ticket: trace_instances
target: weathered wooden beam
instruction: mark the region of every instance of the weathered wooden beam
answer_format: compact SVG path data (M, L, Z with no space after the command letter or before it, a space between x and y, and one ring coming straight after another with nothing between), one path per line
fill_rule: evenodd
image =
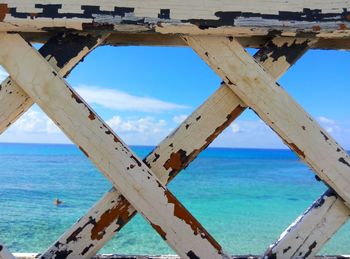
M107 254L102 254L92 257L92 259L180 259L180 257L176 255L127 255ZM40 257L40 254L30 253L15 253L16 259L34 259ZM349 259L350 257L349 255L343 255L335 256L330 255L328 256L315 256L315 259ZM232 259L261 259L261 256L253 255L235 255L228 258Z
M109 37L105 41L105 45L116 46L188 46L186 42L177 34L142 33L121 33L111 33ZM319 38L315 43L310 46L311 49L334 50L350 50L350 38L341 38L337 39L327 38ZM251 36L235 37L238 42L245 48L255 48L259 49L263 47L265 43L271 40L276 37L267 35L265 36ZM298 39L298 41L302 41L311 40L313 37L299 37L297 38L293 37L293 39ZM290 37L279 37L282 38L292 38ZM43 35L43 32L38 34Z
M271 128L277 132L288 146L315 171L317 175L338 192L345 201L349 204L349 176L350 170L348 154L298 105L291 99L278 84L274 82L270 76L260 67L252 59L236 41L232 38L187 37L189 43L202 58L229 84L230 88L248 104ZM336 231L338 225L329 226L326 223L322 229L328 229L332 235L332 231ZM333 213L341 215L342 211L336 208ZM320 220L312 215L311 219L315 219L318 225ZM321 245L328 240L322 241L323 237L319 237Z
M177 34L164 34L152 32L136 33L114 32L100 45L119 46L188 46L186 42ZM346 50L350 49L350 38L342 38L338 39L330 38L320 38L309 48L326 50L335 49ZM263 36L237 36L236 39L244 48L255 48L259 49L264 46L265 43L274 38L274 36L268 35ZM53 32L24 32L20 35L27 41L35 43L45 43L56 34ZM300 40L305 40L310 38L305 36L303 37L299 37Z
M245 108L226 85L223 85L198 109L158 146L143 160L156 175L163 184L167 184L222 132ZM88 212L56 241L43 253L41 258L63 258L62 255L68 255L64 258L90 258L96 254L99 250L131 220L136 213L136 209L113 187L109 192L104 195Z
M68 136L101 171L130 202L174 250L183 258L205 257L216 258L225 258L226 256L221 247L200 224L182 205L175 197L156 177L153 173L122 141L63 79L57 73L37 51L26 43L20 35L3 33L0 36L0 61L14 80ZM129 211L124 211L127 216Z
M317 200L294 222L285 230L277 241L269 247L264 256L264 258L314 258L323 246L349 218L350 210L345 204L343 200L333 191L329 189Z
M224 84L196 110L172 133L153 150L144 160L149 167L157 176L162 183L167 184L184 168L196 158L199 153L203 150L238 116L246 109L241 100L236 96L226 84ZM67 258L76 258L80 257L89 258L96 254L102 247L106 243L135 215L136 210L113 188L94 206L71 228L65 233L50 247L42 254L42 258L54 258L69 251L71 251ZM286 43L286 39L276 38L270 42L254 56L257 62L261 63L277 80L291 65L295 61L306 51L312 43L305 39L304 47L295 49L293 44L285 45L285 54L289 62L284 57L276 58L275 53L279 49L272 47ZM98 228L101 234L98 239L91 238L92 234ZM119 208L129 211L129 217L124 217ZM87 247L91 248L83 254L81 253Z
M61 76L67 76L72 69L89 53L95 48L103 42L108 35L90 36L92 35L63 34L59 34L52 37L45 45L41 47L39 51L43 56L56 70ZM20 88L15 84L9 76L8 78L3 81L0 86L0 134L2 133L20 117L25 112L33 105L33 100Z
M300 0L290 1L278 0L268 1L250 0L245 2L226 0L218 1L204 0L199 2L195 0L179 1L165 1L151 0L144 2L125 0L118 2L111 0L106 0L102 2L96 0L67 2L63 0L47 1L40 1L28 0L24 2L19 0L2 1L0 8L0 31L32 32L60 30L109 31L140 32L149 31L160 32L164 34L210 34L238 36L243 35L268 35L291 36L332 37L342 38L350 36L349 28L349 13L350 6L347 0L329 1L310 0L306 2Z
M0 259L15 259L15 256L7 250L7 249L4 245L0 244Z
M254 60L239 44L234 38L197 36L195 37L186 37L189 44L223 79L233 91L265 121L283 140L301 159L307 163L324 182L330 186L350 205L350 157L345 150L335 142L331 136L284 91L282 87L268 74ZM279 54L283 56L283 46Z

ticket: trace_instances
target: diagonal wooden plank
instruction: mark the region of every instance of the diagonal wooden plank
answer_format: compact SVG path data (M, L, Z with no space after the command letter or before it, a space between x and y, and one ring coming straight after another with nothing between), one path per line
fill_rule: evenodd
M350 160L348 154L294 101L288 95L259 65L255 63L252 59L236 41L232 38L187 37L189 44L229 85L231 89L247 104L252 107L255 111L272 129L276 131L289 147L297 153L299 157L307 163L325 183L335 189L338 194L349 204L349 187Z
M350 159L347 153L319 124L296 103L270 75L266 73L262 67L257 64L254 60L233 38L213 37L200 37L186 37L190 46L220 75L233 91L263 119L284 141L299 157L307 163L324 182L330 186L350 205Z
M157 176L162 183L167 184L222 132L245 108L242 102L230 89L228 85L224 84L195 111L171 134L154 149L144 160ZM41 258L61 258L64 254L69 258L91 258L107 242L135 215L136 211L128 201L113 188L96 204L91 208L87 214L83 217L42 254ZM307 50L311 42L307 40L297 42L293 40L282 38L277 38L265 44L265 46L253 56L268 71L277 79ZM284 56L276 57L282 46L285 50Z
M191 162L198 154L203 149L212 142L219 133L229 125L232 120L236 118L244 109L240 101L233 95L231 90L227 86L222 85L209 100L189 117L174 133L170 135L154 150L143 160L155 174L159 177L159 181L165 184L175 177L179 171ZM90 258L96 254L102 247L107 242L127 224L133 217L136 213L136 210L114 187L78 221L42 254L41 258ZM182 153L182 159L178 158Z
M36 50L31 47L17 34L1 33L0 38L0 61L16 82L42 109L79 147L114 185L124 195L172 248L183 258L195 258L199 257L222 258L227 257L220 246L199 223L182 205L172 194L154 175L149 169L98 116L58 74Z
M8 250L4 245L0 244L0 259L15 259L15 257L12 253L11 254Z
M269 248L264 254L264 258L314 258L323 246L335 233L348 219L350 214L350 210L342 199L333 191L329 189L318 199L294 222L284 231L279 239L273 244Z
M278 241L272 245L265 255L269 255L273 257L275 255L282 258L288 258L294 255L303 255L307 257L312 258L344 223L347 221L350 211L341 198L339 198L337 194L330 190L324 194L302 215L283 233Z
M40 54L52 65L61 76L67 76L72 69L89 53L104 41L108 35L93 36L88 34L84 35L74 34L58 34L53 37L39 49ZM0 86L0 134L2 133L33 105L33 100L8 77L8 78L3 81Z

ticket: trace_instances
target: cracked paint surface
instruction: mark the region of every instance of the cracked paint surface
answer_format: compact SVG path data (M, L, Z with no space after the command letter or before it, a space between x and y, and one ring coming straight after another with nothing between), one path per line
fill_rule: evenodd
M286 94L280 86L273 81L269 75L254 62L243 49L239 49L239 45L231 40L222 38L194 37L188 37L187 40L200 56L220 75L224 78L226 77L236 85L230 88L247 103L284 141L300 158L304 160L327 185L332 187L345 200L349 201L349 193L350 171L346 167L350 159L346 152L297 104ZM344 207L340 205L333 210L331 215L327 216L327 223L321 229L325 230L326 235L319 232L311 240L312 230L301 228L306 231L303 235L308 236L305 240L289 242L279 248L279 258L290 258L282 253L293 253L300 243L306 249L304 255L312 257L336 230L343 224L344 217L340 216L344 213ZM311 214L311 222L323 225L323 219ZM268 258L276 258L276 253L267 253ZM322 199L315 204L322 207ZM295 248L289 248L293 242L297 244ZM252 73L243 73L244 70L255 71ZM239 63L241 70L236 70ZM337 216L341 218L337 223ZM303 224L307 228L310 224ZM289 237L289 232L284 236ZM230 59L224 58L230 55ZM349 218L347 213L345 219ZM298 256L304 252L299 252Z
M67 76L70 71L88 54L97 46L100 44L103 37L98 36L71 34L64 34L60 33L52 38L38 50L43 56L62 76ZM9 77L2 82L0 86L0 133L4 132L12 124L34 104L33 100L20 88Z
M54 30L117 31L135 32L146 31L158 31L164 33L197 33L235 34L279 36L285 34L293 34L291 36L349 37L350 15L350 7L348 1L332 1L322 4L317 0L287 2L282 0L261 2L256 0L249 0L244 5L240 2L225 0L219 2L190 0L185 2L178 2L151 0L145 4L129 0L114 1L108 0L101 2L95 0L85 1L75 1L68 4L63 1L37 2L32 0L24 2L14 0L3 2L0 6L0 31L50 31ZM53 19L49 26L44 21L48 18Z
M200 256L209 255L213 258L221 258L226 257L220 246L215 242L215 246L209 233L205 238L193 233L192 224L201 229L202 233L207 233L203 227L197 224L195 218L184 208L180 216L190 220L185 220L174 215L174 205L183 208L176 198L172 199L173 204L169 204L167 197L171 193L158 180L145 164L134 154L130 150L110 128L96 115L94 120L89 119L89 114L93 111L75 92L70 86L57 75L52 75L52 67L31 48L18 34L2 34L0 40L1 51L0 59L6 69L16 81L37 103L61 128L73 142L82 147L102 173L110 180L145 217L151 223L159 226L166 232L168 244L184 258L190 249ZM18 71L40 69L41 74L35 73L18 73ZM134 165L129 171L125 169L130 165ZM17 60L22 62L7 62L11 60Z
M223 37L213 37L198 36L194 37L186 37L190 44L199 55L223 78L228 77L235 85L229 87L263 119L301 159L305 161L324 182L330 186L345 200L349 203L350 199L350 193L346 190L350 190L350 168L345 164L350 162L350 159L348 155L325 130L324 130L276 83L270 75L252 59L238 43ZM340 156L346 163L339 161ZM325 134L329 140L325 140ZM324 135L319 134L321 130ZM303 130L303 126L308 130ZM226 58L230 55L230 59ZM250 71L249 73L243 71Z
M339 197L331 188L322 195L294 222L282 233L280 237L275 243L271 245L265 253L265 257L270 258L314 258L323 246L348 219L350 213L350 209L345 205L344 200Z
M153 171L163 183L168 183L183 169L225 129L236 118L245 110L241 100L234 95L227 85L223 84L218 90L171 134L160 144L143 160ZM60 238L59 242L64 242L67 235L77 229L84 228L80 235L82 237L76 242L68 243L61 249L73 249L76 257L83 248L95 244L91 251L90 257L95 253L117 232L135 215L136 211L130 204L128 207L129 216L127 221L120 215L114 214L114 221L110 220L109 226L105 225L102 232L104 237L100 240L90 240L85 237L90 235L91 226L86 225L90 218L94 218L97 222L105 213L108 213L120 205L118 200L123 196L113 188L78 222L67 232ZM268 70L274 68L270 57L266 60L259 60L263 53L267 53L264 47L255 55L257 62L261 62L264 67ZM281 62L279 66L280 71L275 71L277 77L281 75L291 64L287 62L282 57L282 61L278 60L275 63ZM162 237L166 240L166 234L160 226L153 224L153 226ZM57 249L53 246L43 254L54 252ZM123 207L126 200L122 199Z
M35 12L27 13L23 10L17 12L17 8L9 8L7 4L0 4L0 29L2 25L1 22L8 18L22 19L27 18L34 23L46 16L55 18L54 29L59 20L76 19L92 19L92 21L82 23L82 30L115 30L120 25L131 26L144 26L152 30L161 30L165 33L175 32L171 30L167 31L167 26L172 25L174 14L172 8L160 8L156 18L151 21L146 19L140 21L136 15L138 7L116 7L105 10L99 6L87 5L81 6L82 13L65 13L60 10L65 7L59 4L36 4L35 7L43 12ZM213 19L189 18L176 21L179 28L185 23L193 25L200 30L207 31L212 28L217 28L225 26L250 26L259 20L280 21L286 22L286 28L291 20L309 25L316 22L323 23L322 25L312 25L312 31L299 31L303 36L314 37L320 33L324 28L333 28L336 24L339 30L347 30L347 22L350 18L346 7L334 15L335 7L329 14L325 10L305 8L301 11L286 11L273 14L248 12L218 11L213 14L220 19ZM155 181L157 187L165 190L161 182L168 183L182 169L186 167L206 146L244 110L246 105L242 103L226 115L226 120L219 126L206 138L206 142L196 149L188 150L180 148L176 151L177 146L173 143L167 143L167 147L171 150L166 161L167 156L158 151L150 154L151 162L146 158L143 162L150 167L162 166L167 172L163 180ZM115 211L109 209L103 212L100 220L97 224L95 219L90 217L88 222L81 229L77 229L66 239L66 243L76 243L81 239L79 235L88 226L93 227L94 239L101 241L106 234L105 230L117 219L117 222L114 227L114 232L118 232L132 217L137 211L124 199L126 203L124 207L115 207ZM266 48L264 54L259 57L260 61L269 61L277 67L277 63L286 61L290 65L308 48L309 42L297 42L296 40L292 43L284 43L280 45L270 42L271 51ZM127 153L131 152L114 133L103 122L99 128L104 130L105 134L110 136L117 145L114 149ZM198 235L198 230L206 232L200 228L196 227L196 220L181 210L181 213L174 213L183 221L193 227L194 234ZM301 158L308 159L306 151L291 141L288 137L285 141ZM127 167L127 171L132 171L144 166L140 160L132 154L127 158L132 160ZM316 253L320 242L315 240L307 246L304 257L309 257ZM2 89L7 95L19 94L27 100L32 100L27 95L19 90L14 91L1 85L0 93ZM336 145L336 151L341 153L337 161L349 167L349 157L343 154L344 150ZM58 59L54 61L58 67L67 66L71 59L64 56L56 55ZM57 258L65 258L72 254L73 250L64 248L56 253ZM82 248L80 255L86 257L96 246L91 243ZM161 226L148 219L152 225L165 240L167 235ZM174 212L182 208L175 198L166 194L169 203L174 204ZM100 120L89 107L85 105L90 122ZM237 87L237 82L229 76L224 76L228 87ZM320 129L321 137L332 146L335 146L329 135ZM327 200L322 196L312 208L317 209L322 208ZM195 125L194 121L187 121L182 130L189 131ZM71 90L71 96L79 105L85 103ZM148 180L152 180L153 175L148 169L142 169ZM190 258L199 258L193 250L188 250L186 256ZM283 30L269 30L270 35L283 35ZM307 133L312 128L307 123L299 127ZM283 255L293 250L290 245L283 248ZM207 240L215 247L217 243L204 233ZM326 176L321 178L331 185L333 181ZM83 146L78 146L87 157L90 156ZM56 242L55 246L59 248L65 247L64 243ZM193 118L197 122L202 121L202 114ZM204 55L208 58L213 58L212 53L206 51ZM90 48L97 44L92 40L86 47ZM295 49L295 57L285 54ZM278 72L270 71L273 77L279 77ZM17 116L23 113L26 107L21 107ZM52 70L53 77L59 77L56 71ZM48 27L42 27L43 31L53 29ZM177 131L182 131L181 127L171 136L176 136ZM230 36L228 40L233 43L234 38ZM268 120L271 124L275 124L276 120ZM109 192L119 197L120 193ZM9 121L6 125L7 128L13 122ZM11 80L5 84L11 86ZM67 74L74 66L67 70ZM339 213L339 208L334 211ZM113 19L112 25L109 19ZM98 162L104 163L104 159ZM68 29L62 26L63 30ZM117 206L121 205L117 201ZM276 132L281 133L274 128Z

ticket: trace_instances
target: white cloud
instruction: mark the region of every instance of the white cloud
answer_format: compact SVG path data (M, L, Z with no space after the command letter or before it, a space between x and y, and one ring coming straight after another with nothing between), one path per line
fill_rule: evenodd
M238 120L232 123L230 127L233 133L242 133L253 134L260 131L263 132L270 131L269 127L260 119L256 120Z
M153 117L149 116L139 118L135 119L125 119L119 116L115 116L106 122L127 144L136 145L156 145L161 141L169 134L172 129L168 126L165 120L161 119L157 119Z
M78 86L76 90L88 103L92 104L96 104L112 110L132 111L136 111L157 113L179 109L185 109L189 107L187 106L164 101L157 99L148 97L144 97L132 95L118 90L98 87L84 86Z
M12 142L35 143L72 143L65 135L36 105L35 108L30 109L7 130L2 134L0 136L0 142ZM156 145L168 135L172 129L163 118L157 119L150 116L135 118L125 118L118 116L113 116L110 120L106 121L127 144L136 145Z
M3 142L36 143L71 143L70 141L52 121L40 110L35 106L20 117L10 128L0 135L0 141Z
M57 133L61 132L61 131L55 123L54 125L54 122L52 120L48 119L48 121L46 123L46 129L47 133L51 134L53 133Z
M8 73L6 72L2 66L0 66L0 80L1 82L7 78L8 77Z
M172 121L178 124L182 123L186 118L187 120L188 115L182 114L183 115L174 116L172 120L174 120Z
M240 125L237 123L232 123L231 127L232 131L234 134L240 132Z
M29 111L25 113L22 117L15 122L11 128L12 131L14 131L26 133L49 133L47 134L60 132L59 128L46 116L43 112L34 110L29 110Z
M165 130L166 124L165 120L156 120L155 118L147 116L148 117L144 117L137 119L132 120L132 119L123 120L120 116L114 116L114 117L107 121L107 124L115 130L116 132L121 133L158 133L164 130Z
M106 121L125 142L130 145L155 145L162 141L172 130L174 126L187 117L186 115L179 115L167 120L153 116L133 117L115 116ZM257 118L250 120L240 118L229 126L214 142L212 146L231 147L258 148L287 148L282 142L275 132L274 132L261 120ZM71 143L56 125L40 110L36 107L30 110L26 113L3 134L0 137L0 142L16 142L39 143ZM339 123L336 121L322 116L317 119L334 137L336 141L346 148L350 147L350 122Z
M334 133L336 131L340 131L341 129L341 128L337 123L336 121L326 117L322 116L321 116L317 118L317 119L323 128L329 133Z
M335 125L336 123L335 121L326 117L322 116L321 116L319 117L318 118L319 122L331 125Z
M239 118L234 122L215 140L211 146L220 147L226 147L249 148L287 148L283 143L276 133L271 130L261 119L249 120Z

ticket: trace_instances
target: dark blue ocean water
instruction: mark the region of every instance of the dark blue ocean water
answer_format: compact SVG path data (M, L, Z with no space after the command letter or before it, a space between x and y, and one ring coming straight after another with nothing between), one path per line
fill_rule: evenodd
M286 150L236 149L210 148L205 151L169 185L170 189L222 245L226 251L235 254L260 254L278 237L285 228L315 200L326 188L322 183L316 181L313 173L291 152ZM91 207L111 186L108 182L81 152L74 145L0 144L0 242L5 244L13 252L42 252ZM137 217L123 229L118 237L109 242L100 252L104 253L151 254L174 253L158 236L141 217ZM349 223L329 243L322 252L329 254L345 254L350 244ZM151 151L152 147L133 147L134 151L142 158ZM64 205L59 207L53 206L53 200L57 197L64 201Z

